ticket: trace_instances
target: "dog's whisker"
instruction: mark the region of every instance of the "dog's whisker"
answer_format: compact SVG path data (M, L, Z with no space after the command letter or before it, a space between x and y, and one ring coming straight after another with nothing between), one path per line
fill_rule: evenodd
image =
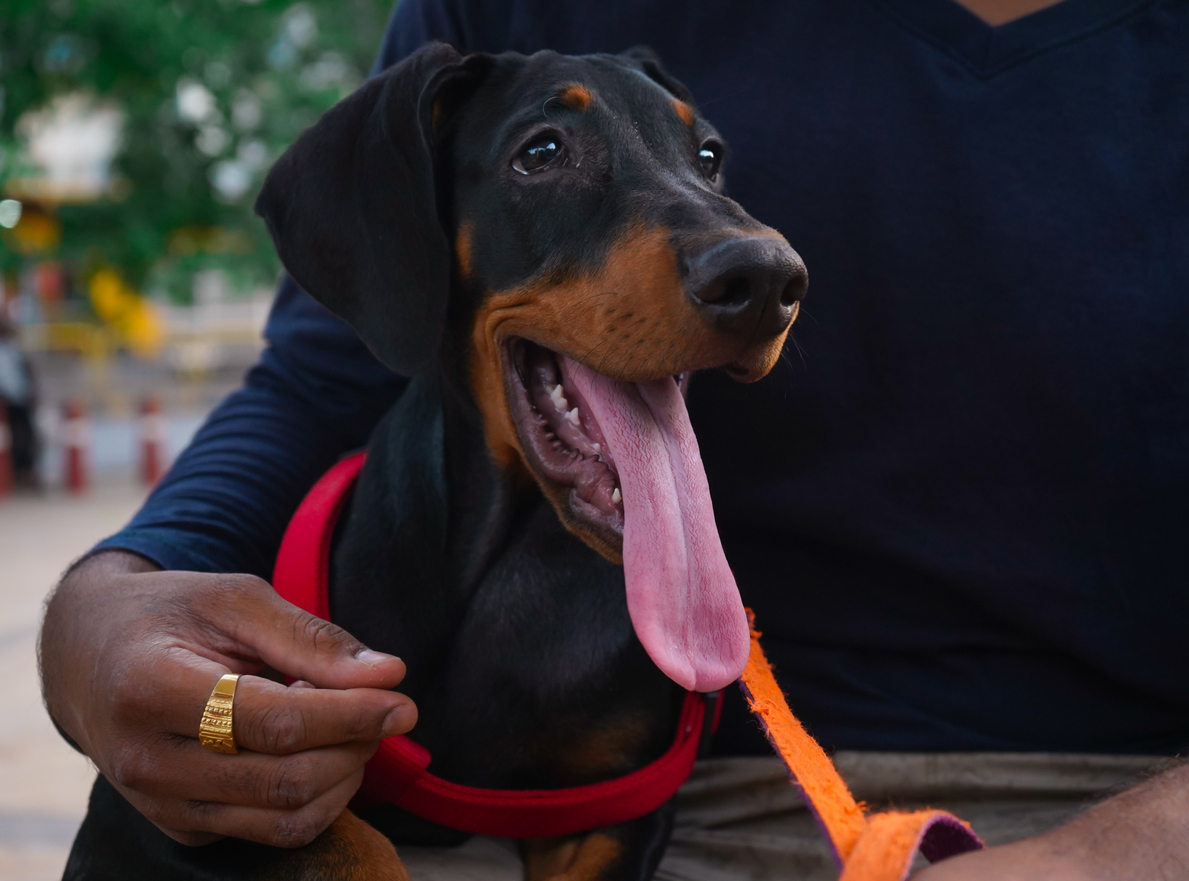
M613 353L614 355L614 350L609 350L603 357L600 361L596 372L602 373L607 360Z
M587 351L580 360L582 363L589 364L591 356L600 348L614 341L613 337L604 337ZM606 359L613 352L608 352L600 363L599 367L594 372L601 373L601 368Z
M796 350L801 361L803 367L808 368L808 363L805 351L800 344L790 332L788 339ZM793 365L791 360L788 356L788 348L787 345L781 349L780 357L787 362L791 369Z

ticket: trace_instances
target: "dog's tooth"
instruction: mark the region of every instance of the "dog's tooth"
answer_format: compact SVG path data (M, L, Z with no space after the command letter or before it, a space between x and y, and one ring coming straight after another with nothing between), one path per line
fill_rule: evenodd
M566 411L568 407L568 402L564 395L564 391L561 384L557 384L549 391L549 395L552 402L557 409L562 412Z
M601 454L601 445L597 442L590 445L595 454Z
M617 485L613 491L611 497L612 503L619 504L622 500L622 494L620 489Z
M572 423L576 428L580 424L578 407L576 407L565 414L565 418Z

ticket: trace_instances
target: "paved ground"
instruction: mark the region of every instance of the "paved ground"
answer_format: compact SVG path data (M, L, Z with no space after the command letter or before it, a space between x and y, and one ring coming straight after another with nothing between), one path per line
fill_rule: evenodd
M96 540L117 530L139 505L143 492L128 481L111 481L80 500L53 493L39 498L19 497L0 500L0 682L4 683L5 711L0 717L0 877L6 881L48 881L59 878L75 831L83 815L94 772L86 760L70 749L55 733L41 705L35 660L35 643L43 598L65 567Z

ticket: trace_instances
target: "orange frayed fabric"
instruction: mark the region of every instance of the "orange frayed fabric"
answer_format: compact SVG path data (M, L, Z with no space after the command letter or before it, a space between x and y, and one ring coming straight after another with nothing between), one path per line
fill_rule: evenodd
M791 781L801 790L808 807L819 822L843 870L839 881L902 881L907 877L918 848L931 862L982 847L982 843L964 822L944 811L886 812L868 815L863 804L855 800L830 758L792 713L760 645L752 611L747 610L752 629L749 659L740 681L752 712L760 719L768 739L788 769Z
M945 811L927 809L913 812L890 811L871 815L867 821L867 828L844 865L839 881L902 881L907 878L918 848L927 851L922 845L925 838L933 830L941 830L940 824L959 822L969 831L969 826ZM958 852L975 849L973 833L969 832L971 846L962 847ZM946 853L936 859L954 854Z

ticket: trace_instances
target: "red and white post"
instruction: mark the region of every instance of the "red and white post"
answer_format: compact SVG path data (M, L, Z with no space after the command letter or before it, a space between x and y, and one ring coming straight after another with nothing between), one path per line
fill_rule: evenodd
M83 405L76 401L69 401L63 407L63 418L61 427L64 453L64 484L66 489L72 493L79 494L86 492L89 486L90 454L91 438L90 425Z
M149 487L155 485L163 475L167 466L166 461L167 428L159 399L152 395L147 395L141 400L139 423L140 457L140 472L142 482Z

